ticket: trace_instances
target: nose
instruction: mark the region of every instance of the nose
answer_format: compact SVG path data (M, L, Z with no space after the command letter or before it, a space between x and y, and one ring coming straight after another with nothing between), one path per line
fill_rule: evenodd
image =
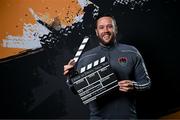
M105 27L104 28L104 32L108 32L109 30L107 26Z

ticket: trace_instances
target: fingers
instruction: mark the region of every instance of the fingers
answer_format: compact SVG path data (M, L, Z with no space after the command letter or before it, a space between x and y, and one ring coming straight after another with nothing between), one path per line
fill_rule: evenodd
M68 65L65 65L64 68L64 74L65 76L70 72L68 71L72 68Z
M129 85L129 87L133 86L133 84L131 80L122 80L117 83L122 87L128 87Z
M64 75L66 76L69 72L74 66L75 64L75 62L72 58L68 63L67 65L64 65Z
M134 88L133 84L131 80L120 80L122 81L118 82L119 88L120 91L127 92L134 89Z
M67 75L69 73L70 69L74 68L73 67L72 65L64 65L64 75Z
M75 61L76 60L72 59L68 62L68 65L73 65L74 66L75 65Z

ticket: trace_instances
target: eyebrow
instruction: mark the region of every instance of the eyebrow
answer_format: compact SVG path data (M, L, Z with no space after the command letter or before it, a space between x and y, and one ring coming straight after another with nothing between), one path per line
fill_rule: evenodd
M102 24L98 25L99 26L103 26L112 25L114 25L110 23L106 25Z
M97 27L109 26L113 26L113 24L109 24L105 25L98 25Z

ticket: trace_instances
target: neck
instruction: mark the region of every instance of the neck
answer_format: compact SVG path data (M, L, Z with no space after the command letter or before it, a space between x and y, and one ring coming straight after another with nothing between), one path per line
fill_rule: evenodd
M100 46L105 47L109 47L113 46L117 43L116 40L116 38L114 41L108 44L104 44L100 42L100 44L99 42Z

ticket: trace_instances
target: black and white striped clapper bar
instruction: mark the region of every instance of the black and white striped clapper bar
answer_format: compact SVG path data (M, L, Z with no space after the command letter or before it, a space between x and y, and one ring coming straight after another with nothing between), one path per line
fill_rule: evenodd
M77 63L79 59L82 54L82 53L86 46L89 40L89 37L87 36L85 36L81 44L78 49L78 50L75 55L73 59L76 65L76 63ZM76 74L76 72L73 68L70 72L68 78L69 76L68 80L70 78Z
M75 55L74 60L76 64L79 59L87 43L89 39L89 37L85 36L80 46L79 47L79 48Z
M103 57L85 66L80 69L80 73L72 78L71 79L72 82L74 87L81 99L84 104L86 104L106 94L111 91L118 86L118 82L116 77L109 63L106 59L107 58Z

